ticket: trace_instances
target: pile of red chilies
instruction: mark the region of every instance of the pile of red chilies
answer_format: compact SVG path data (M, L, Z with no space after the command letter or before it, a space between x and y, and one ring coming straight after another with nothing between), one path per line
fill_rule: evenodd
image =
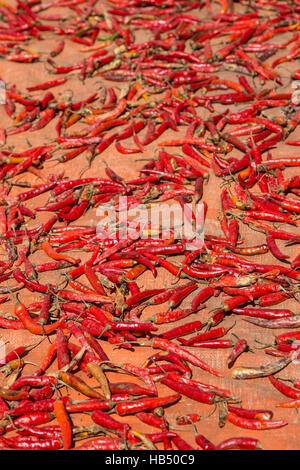
M273 308L288 299L299 300L300 254L290 259L278 245L278 240L297 247L300 237L296 232L300 210L300 176L285 169L299 167L300 157L272 157L277 145L300 145L290 134L296 135L300 118L297 89L291 89L291 79L300 80L300 69L285 77L281 63L292 65L300 56L300 2L261 1L232 4L228 1L156 0L111 0L105 4L96 0L16 1L16 6L0 1L0 59L23 63L43 62L49 72L49 81L29 86L25 92L7 83L4 109L12 121L11 127L1 129L1 181L0 232L5 259L0 261L1 302L14 301L14 311L0 316L0 327L9 330L27 329L32 335L51 339L47 354L30 377L24 373L26 354L40 343L15 348L1 358L2 371L8 378L0 390L0 447L14 449L148 449L183 450L262 449L259 439L240 436L213 443L197 431L196 423L203 418L198 411L177 417L175 429L167 418L167 409L185 397L186 403L205 404L219 410L216 429L228 422L239 428L257 431L285 426L289 421L273 420L272 410L243 408L231 391L206 382L206 377L224 375L200 359L199 348L231 348L227 361L234 380L264 378L288 399L276 406L295 408L300 407L300 381L295 377L290 385L276 375L298 357L300 316L286 308ZM202 197L211 172L221 178L220 234L204 233L204 246L196 239L179 239L174 227L166 238L164 227L150 224L137 233L138 223L117 221L116 233L109 224L102 227L80 224L80 218L105 203L111 203L120 216L119 196L126 196L126 209L172 200L180 204L191 226L196 223L195 213L185 204L203 202L205 217L208 208ZM142 154L157 142L157 151L140 170L139 177L127 181L106 165L106 177L66 178L63 172L45 174L41 169L57 159L62 165L85 152L88 168L101 161L104 150L126 155ZM222 326L223 319L240 315L249 323L265 328L289 330L275 336L273 347L265 347L265 352L277 358L258 368L235 366L236 359L250 348L246 337L233 341L224 337L230 329ZM80 102L55 90L74 75L88 84L91 77L101 78L101 89ZM26 139L55 120L56 138L52 142L18 152L12 151L12 135L23 132ZM148 270L155 279L158 271L168 271L173 279L171 286L145 290L139 276ZM59 62L66 40L78 44L85 58L74 65ZM131 363L114 363L105 351L107 343L135 352ZM244 247L241 227L265 234L265 244ZM53 39L55 47L47 54L31 49L30 40ZM205 301L219 296L218 308L210 312L206 323L198 312L206 307ZM43 284L39 273L60 272L64 283ZM38 293L41 300L25 306L18 298L24 291ZM73 413L90 414L91 425L77 427ZM156 349L143 365L139 360L139 346ZM48 263L34 264L30 256L40 250L50 258ZM274 264L256 263L250 256L267 254L274 256ZM177 429L194 429L195 443L187 442ZM43 179L42 184L33 185L21 179L30 173ZM124 382L112 383L108 373L127 374ZM36 206L34 197L44 194L48 199L44 206ZM50 212L46 222L37 225L38 212ZM118 417L134 415L136 427L128 424ZM203 382L192 378L196 368L203 369ZM145 310L150 305L157 311L150 319ZM68 389L76 390L79 400L70 399ZM221 79L228 70L237 80ZM141 432L145 423L157 432ZM136 40L146 34L148 41Z

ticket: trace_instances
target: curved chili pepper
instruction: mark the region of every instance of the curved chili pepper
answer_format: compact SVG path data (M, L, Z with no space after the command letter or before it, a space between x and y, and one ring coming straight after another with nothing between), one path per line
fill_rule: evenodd
M230 438L225 440L218 444L219 445L215 448L218 450L241 449L246 450L263 450L263 448L259 440L255 438L245 437L236 437L234 438Z
M180 394L176 394L163 397L156 397L146 398L140 399L134 402L122 403L118 403L115 408L117 413L121 416L131 414L156 408L156 407L168 405L177 402L180 398Z
M292 360L290 356L284 357L278 360L277 362L268 364L259 368L254 368L256 367L251 368L243 367L233 369L232 373L232 377L236 379L248 379L267 376L272 375L286 367Z
M23 304L20 303L15 306L15 314L19 320L23 323L24 327L28 330L33 334L43 335L45 334L49 334L54 331L64 323L66 317L62 317L54 323L50 325L46 325L42 326L37 324L30 316L26 308Z
M288 386L282 382L272 375L271 374L268 378L274 387L282 393L287 396L295 400L299 399L300 397L300 392Z
M152 347L157 348L177 354L181 358L189 362L194 365L199 367L217 376L221 376L221 374L209 366L191 353L187 351L168 340L161 338L155 337L152 341Z
M64 383L71 386L84 395L91 398L96 398L103 399L102 395L97 392L86 384L83 380L69 372L59 371L58 376L59 379L63 381L63 383Z
M71 423L63 401L59 400L56 400L53 406L55 415L61 429L62 438L63 442L63 449L70 449L72 442L72 432Z
M99 124L105 121L116 119L118 117L123 113L126 108L127 104L127 99L125 98L121 98L117 106L114 110L98 115L91 116L87 116L86 121L89 124L96 122Z
M128 424L122 423L119 422L101 410L94 410L91 416L93 421L99 425L105 428L110 429L117 431L122 435L127 435L128 432L130 428Z
M16 439L10 439L0 436L0 440L5 444L5 447L16 449L31 450L56 450L61 448L61 440L56 438L39 440L38 441L34 440L29 440L21 442L17 442Z
M270 429L274 429L279 428L288 424L286 421L282 420L274 421L249 419L240 417L231 412L230 411L227 415L226 419L233 424L237 426L249 429L261 430Z
M249 349L249 347L246 340L245 339L241 339L235 344L232 351L229 356L228 355L227 362L228 368L231 368L233 365L235 361L241 354Z
M288 255L284 255L278 248L274 239L271 235L268 235L266 238L267 243L271 252L277 259L282 260L288 259L289 257Z

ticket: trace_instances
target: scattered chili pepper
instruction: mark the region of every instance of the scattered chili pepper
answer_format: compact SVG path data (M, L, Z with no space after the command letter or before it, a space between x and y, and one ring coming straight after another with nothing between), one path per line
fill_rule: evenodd
M298 300L300 254L281 251L280 240L286 240L286 247L297 244L300 180L296 172L300 158L283 153L281 145L300 145L289 134L298 130L297 89L293 93L279 88L289 85L277 65L299 57L298 8L278 3L257 4L251 13L244 13L248 5L241 4L237 13L232 1L221 1L218 10L212 13L210 2L129 1L112 2L111 9L97 8L94 1L70 0L40 4L38 0L18 1L15 6L0 3L1 58L25 69L39 68L43 55L40 41L48 34L58 39L46 55L46 81L27 84L26 92L1 78L6 89L4 108L8 125L0 129L0 235L3 254L0 264L1 302L5 311L1 312L0 327L7 330L20 330L53 342L39 359L36 370L27 376L23 370L31 347L15 347L3 360L3 371L8 377L1 391L1 447L23 449L77 449L109 450L138 449L193 450L191 443L172 431L161 407L174 405L183 396L181 407L193 400L206 403L218 402L220 421L255 430L283 427L288 421L272 421L272 411L239 408L228 403L233 398L229 390L193 379L193 365L221 377L221 373L200 359L199 348L233 348L226 362L229 368L248 347L248 333L236 342L223 337L230 328L219 324L231 315L242 315L251 328L286 328L264 352L279 358L276 362L258 367L236 367L231 370L234 379L267 377L266 388L274 386L293 400L278 407L299 407L298 391L273 375L297 358L299 318L290 308L270 308L287 300ZM154 150L136 177L127 178L112 165L101 164L102 156L109 159L113 141L123 163L129 155ZM234 437L215 445L194 429L196 444L202 449L261 449L256 437ZM150 211L167 201L159 221L124 220L125 211L145 207ZM91 87L98 76L102 85L92 95L75 100L66 83L89 80ZM158 428L160 433L150 434L133 429L110 416L114 412ZM117 366L109 358L111 346L136 351L135 359ZM90 413L97 424L82 429L70 422L69 413ZM130 374L143 381L143 386L128 382L111 382L108 372ZM64 46L80 44L77 63L64 63ZM157 349L161 352L149 356L142 368L135 363L141 347ZM205 195L213 188L215 200L220 192L220 214L213 213ZM31 148L31 137L40 136L44 128L52 143ZM64 393L69 386L87 398L75 403ZM13 314L5 308L18 290L23 303L16 302ZM31 221L48 211L55 215L32 228ZM172 222L166 219L168 203L180 210ZM260 240L247 246L248 233L260 231ZM160 385L171 388L178 394L165 397L160 395ZM105 221L92 223L97 209L104 210ZM12 137L18 134L23 151L14 149ZM198 413L189 413L182 422L201 420ZM150 39L136 43L135 28ZM43 11L58 6L64 9L63 15ZM60 426L41 427L56 416ZM269 254L279 259L277 265L264 262ZM27 290L34 298L28 306L22 295ZM96 379L100 392L83 379ZM181 233L180 223L189 227L193 233ZM150 276L157 283L152 287L143 281ZM39 255L47 255L55 261L39 261ZM279 54L270 66L266 60L275 53ZM97 171L97 175L83 177L85 171ZM231 71L231 80L223 76L223 71ZM150 322L144 309L152 308ZM56 386L61 398L52 398ZM88 161L87 169L82 167L82 157ZM172 321L175 328L160 325ZM35 196L44 202L33 205ZM57 168L50 170L51 162L57 162ZM17 434L6 436L16 426ZM110 208L118 216L111 220ZM281 40L267 41L278 34ZM288 231L277 224L292 226ZM72 334L79 345L69 341ZM178 287L168 284L179 280ZM297 70L292 79L300 78ZM169 154L163 147L175 150Z
M62 400L56 400L54 404L54 412L60 426L62 435L63 443L63 449L70 449L72 442L72 429L69 417L64 404Z

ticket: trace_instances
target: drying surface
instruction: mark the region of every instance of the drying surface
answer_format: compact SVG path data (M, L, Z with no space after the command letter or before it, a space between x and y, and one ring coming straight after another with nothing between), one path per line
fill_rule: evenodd
M289 400L271 385L267 378L240 381L231 379L231 370L227 369L226 360L230 350L216 349L212 350L191 348L190 350L224 375L220 379L193 366L193 378L231 390L233 396L241 399L242 406L246 408L260 408L273 410L275 419L288 420L288 425L282 428L257 432L238 428L229 422L222 428L218 427L218 410L208 417L212 409L211 405L201 404L184 397L176 404L164 410L171 427L177 427L175 417L194 412L200 413L205 418L196 424L199 432L215 443L233 436L258 437L264 449L278 449L291 450L299 449L299 419L295 409L288 410L276 407L277 403ZM43 164L41 175L63 172L64 177L75 179L85 170L83 176L106 177L104 161L126 180L137 177L139 169L156 154L157 143L174 137L174 131L169 129L156 141L146 147L144 152L135 155L120 155L112 145L95 158L90 168L87 168L86 152L63 164L53 159ZM30 64L21 64L0 59L0 75L6 84L13 84L24 93L28 87L57 77L49 72L45 61L58 38L50 33L42 33L43 41L30 39L30 47L42 54L41 60ZM256 366L277 360L271 356L266 355L258 342L270 345L274 340L274 331L251 325L238 316L228 315L221 325L234 326L225 336L235 340L233 333L240 338L246 338L251 350L237 360L236 365ZM65 84L51 90L58 99L71 91L73 101L78 101L97 92L101 95L103 86L114 86L118 94L125 84L105 81L97 73L83 81L78 80L77 71L66 75L68 79ZM218 219L220 208L220 181L210 169L210 179L204 187L203 201L208 205L205 233L223 236ZM29 141L33 147L44 144L55 142L57 117L39 132L27 132L7 138L6 148L13 146L16 153L27 149ZM133 351L121 349L102 341L102 345L111 361L132 363L141 366L154 350L146 347L134 347ZM149 271L140 276L136 282L145 289L171 286L176 280L163 269L159 268L156 280ZM85 47L66 39L65 49L56 59L57 63L67 65L80 62L87 55L79 50ZM8 342L9 350L23 344L31 344L38 339L25 330L10 331L1 328L1 339ZM279 92L291 92L291 75L299 66L295 60L275 69L286 79ZM250 230L240 223L240 236L246 246L264 243L266 237L261 233ZM188 317L189 322L195 319L206 321L210 316L212 310L220 305L222 296L206 301L206 308ZM25 357L27 362L39 364L54 336L51 335ZM297 148L280 143L272 151L273 158L299 155ZM128 422L134 429L144 432L158 432L152 428L130 416L120 417L115 416L122 422ZM58 284L64 282L64 274L55 271L39 275L40 282ZM94 208L74 224L95 226L99 217ZM23 289L19 295L25 305L42 299L40 294ZM278 375L282 377L299 377L299 364L291 364ZM192 426L183 426L178 433L189 443L194 443ZM259 263L282 264L270 254L250 258ZM20 174L16 179L39 185L42 181L33 174ZM27 206L33 209L47 202L48 193L28 202ZM49 261L48 257L39 249L30 258L33 263L41 263ZM91 423L89 415L73 414L72 421L77 425ZM70 13L70 9L50 8L46 13L76 16L76 10ZM280 304L279 308L290 308L298 314L299 305L294 299ZM153 313L163 311L163 307L147 307L142 314L143 319L150 318ZM49 219L49 213L39 213L36 219L28 224L29 228ZM1 126L6 128L11 126L11 120L0 106ZM252 82L256 89L274 87L273 81L262 84L257 76ZM285 247L281 241L277 244L293 259L297 253L296 247ZM81 250L67 253L75 257L79 256L84 261L91 255ZM11 300L0 307L4 313L12 313L14 304ZM220 76L229 80L236 80L236 74L228 71L221 71ZM204 121L212 114L205 108L199 108L198 114ZM30 375L37 367L27 363L21 375ZM157 384L159 395L170 394L168 387ZM176 138L185 136L186 126L179 126ZM289 136L289 140L299 140L299 127ZM96 387L96 381L87 378L81 370L78 375ZM292 31L275 39L283 42L292 36ZM108 378L122 380L125 376L108 373ZM176 324L159 325L160 331L165 331ZM272 108L268 116L280 114L280 108ZM204 11L192 10L189 15L202 16ZM222 40L218 39L211 45L217 51ZM291 176L295 174L295 169L286 169L284 175ZM237 158L241 158L242 152L236 149L231 153ZM230 105L231 110L243 109L245 105L241 104L234 106ZM14 197L21 189L14 186L10 194ZM189 307L191 296L184 300L182 307ZM81 128L83 124L79 123L70 128L72 132ZM283 55L281 50L271 58L270 62ZM245 6L236 4L236 11L245 11ZM215 111L224 110L226 106L216 104ZM140 30L137 35L137 40L146 39ZM167 149L170 153L181 150L177 147ZM218 12L219 4L212 3L213 10ZM57 370L55 361L48 372ZM42 92L36 91L30 95L40 97ZM179 325L186 323L187 318L175 323ZM67 391L78 400L78 393ZM123 144L130 147L133 141L129 140ZM286 230L298 232L297 228L290 227ZM276 330L277 334L287 330ZM55 156L62 154L61 149ZM180 280L183 285L187 282Z

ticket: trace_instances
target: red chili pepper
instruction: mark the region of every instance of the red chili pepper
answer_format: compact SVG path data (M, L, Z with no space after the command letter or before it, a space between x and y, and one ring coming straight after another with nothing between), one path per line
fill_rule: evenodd
M121 393L130 395L134 396L149 395L153 395L152 391L146 388L140 386L134 383L123 382L121 383L115 383L109 382L109 386L111 393L116 394L121 394Z
M195 312L195 310L191 309L179 309L181 310L177 310L166 312L158 313L154 315L150 318L151 321L157 324L168 323L170 322L180 320L178 319L184 318Z
M273 318L274 319L254 318L248 318L244 320L248 322L255 324L259 326L270 328L283 328L298 327L299 325L299 319L300 321L298 314L293 317Z
M106 121L115 119L121 115L124 111L127 105L127 99L125 98L121 98L116 108L113 110L106 113L100 114L102 115L87 116L86 121L89 124L93 124L91 123L97 122L98 124L103 122Z
M221 340L216 340L215 339L211 340L199 341L198 340L193 343L192 346L198 348L228 348L233 346L235 344L230 340L225 340L227 339Z
M169 340L183 336L199 330L202 328L203 324L199 321L195 321L188 323L178 327L176 327L161 334L162 337Z
M22 41L42 40L42 31L52 31L89 46L79 51L90 54L75 65L57 66L52 58L63 50L64 40L58 42L46 61L55 74L75 72L80 80L99 74L102 78L127 83L117 96L115 87L104 85L98 93L75 102L70 94L53 96L51 88L67 82L65 77L30 86L28 91L48 90L39 99L22 95L15 85L6 86L5 112L13 127L0 129L0 140L5 144L14 134L43 129L49 122L57 136L53 145L32 147L21 153L2 147L0 176L4 182L1 192L0 228L4 257L0 263L1 301L7 301L9 293L23 288L41 297L20 310L16 320L0 317L1 328L26 329L33 334L48 334L48 329L57 334L32 377L20 372L24 364L22 348L19 360L14 357L5 366L4 373L20 374L0 404L4 414L13 418L27 411L54 410L53 385L57 374L44 374L56 357L61 382L88 396L99 393L77 377L77 369L98 380L105 397L72 404L67 396L61 396L67 414L103 410L98 414L107 430L127 433L126 439L96 437L79 448L98 449L153 448L153 443L161 442L165 450L192 450L191 444L169 430L165 418L156 418L153 411L160 396L155 382L167 381L189 397L226 401L226 406L220 404L220 427L226 411L251 422L242 424L252 429L263 429L253 421L271 421L270 411L240 409L229 404L231 397L230 391L192 379L191 364L218 375L216 371L189 351L189 346L208 347L233 346L229 367L247 347L247 335L235 344L224 337L226 327L211 328L230 314L244 315L243 319L262 328L287 328L286 333L276 335L273 346L264 351L280 358L276 363L250 368L237 367L231 372L234 379L264 377L292 395L287 407L299 406L298 392L273 376L292 361L297 351L299 316L289 309L272 309L272 305L297 297L299 255L290 260L278 247L276 240L287 240L286 246L298 245L296 234L272 226L277 223L298 225L300 182L298 175L287 176L288 168L299 167L299 156L272 157L271 147L278 149L282 142L296 143L287 137L300 123L300 114L293 108L294 94L250 85L245 76L258 76L262 83L270 80L282 85L282 77L266 62L273 54L293 43L291 50L272 64L296 58L299 53L299 36L294 18L298 11L288 5L272 4L274 18L262 19L259 8L251 14L234 13L231 3L222 0L219 13L212 15L209 3L204 3L212 19L202 21L191 12L204 5L182 1L182 13L175 12L173 4L149 1L146 6L127 2L106 12L97 12L92 4L82 10L82 0L65 0L59 5L74 10L78 18L77 28L66 19L62 28L49 22L62 20L61 15L43 14L43 9L56 6L52 1L46 6L31 0L13 7L0 4L0 13L7 27L1 34L4 58L26 61L38 60L40 55L30 50L22 51ZM198 233L195 206L206 194L210 165L217 178L234 179L234 183L220 189L221 202L220 227L225 236L207 233L200 239L180 236L177 224L167 236L163 217L161 226L133 221L123 222L123 213L144 204L150 209L165 201L176 201L185 221ZM85 151L89 167L113 143L124 154L144 151L167 130L168 136L155 147L174 145L182 146L183 155L172 155L162 150L141 168L139 177L129 179L119 175L113 166L104 168L107 178L93 177L69 179L67 163ZM120 372L106 353L105 344L133 350L137 345L158 348L161 352L150 356L142 368L133 363L122 364L120 370L145 381L144 387L128 383L108 383L105 371ZM12 440L17 448L61 448L63 435L59 427L41 428L30 425ZM141 414L144 423L162 426L157 434L141 433L109 418L116 405L133 406L132 415L140 409L143 394L151 400ZM261 448L254 438L231 438L215 446L195 430L195 444L204 449ZM94 210L107 204L118 213L117 220L87 227L73 223L80 217L89 217ZM209 298L228 295L210 315L207 323L183 319L196 313ZM187 279L186 283L176 288L162 287L159 279L160 267L176 279ZM48 173L48 162L59 149L72 149L54 159L67 165L66 172ZM248 246L239 235L246 237L248 228L265 233L266 242ZM56 281L51 284L40 273L64 268L65 287ZM157 324L144 320L144 308L169 302L169 311L164 307L150 319ZM157 282L156 289L144 288L138 277L149 269ZM33 228L29 224L39 211L53 211L55 216ZM148 41L136 45L132 28L155 35ZM56 262L36 264L35 254L40 247ZM74 438L91 436L99 427L74 429ZM278 44L265 41L275 35L291 32L287 41ZM30 200L40 195L48 202L32 211ZM268 252L285 263L272 265L263 259ZM219 51L212 51L212 39L226 37ZM94 26L86 22L95 12L104 18ZM286 112L274 118L268 117L270 110L280 107ZM177 307L200 283L200 287L181 309ZM83 119L87 124L80 129L66 130ZM167 321L177 321L172 329L158 326ZM22 400L15 408L5 405L14 398ZM228 104L224 112L214 112L217 104ZM224 79L223 68L236 76L230 80ZM234 104L247 103L242 111L233 110ZM211 117L198 117L204 106ZM203 200L206 223L210 208ZM31 175L41 178L43 184L34 184ZM233 147L243 152L242 157L234 156ZM5 287L12 278L17 281L17 286ZM186 126L182 139L174 135ZM110 36L98 38L101 28ZM170 258L183 254L181 263ZM121 143L125 139L132 139L135 145ZM72 333L79 345L68 341ZM81 263L71 254L79 251ZM130 229L141 233L130 238ZM1 441L1 447L10 446L9 441ZM94 45L97 38L102 41L100 48ZM248 257L261 256L260 263ZM83 275L87 277L89 284L79 278ZM195 422L200 416L191 412ZM121 196L127 198L122 207ZM129 83L138 74L139 80ZM189 42L192 53L186 49Z
M55 378L50 376L48 378L47 376L39 377L27 376L29 377L22 377L18 378L10 388L10 390L16 390L26 385L28 385L31 387L41 387L47 385L54 385L56 384L56 380Z
M0 436L0 439L3 443L5 447L16 449L29 450L53 450L61 448L61 440L56 438L49 439L35 440L32 441L27 438L27 441L19 442L15 439L10 439Z
M255 438L247 437L236 437L234 438L230 438L225 440L218 444L219 445L215 448L218 450L241 449L239 450L263 450L263 448L259 440Z
M113 438L110 436L103 436L99 437L96 437L89 440L85 442L79 446L78 447L79 450L120 450L121 448L121 443L117 441L119 440Z
M181 287L180 291L175 292L169 299L169 307L172 309L178 306L186 296L187 296L197 288L197 284L193 282L192 282L187 285Z
M179 383L170 379L167 374L166 378L161 379L161 382L166 385L173 390L182 394L194 400L202 403L211 404L215 403L216 399L216 395L214 393L205 391L199 389L195 389L195 388L185 384Z
M215 450L216 448L217 447L213 444L204 436L200 434L195 435L195 439L196 443L200 446L202 450Z
M178 401L180 397L179 393L174 395L171 395L163 397L159 397L147 398L140 399L134 402L122 403L118 403L115 408L116 412L121 416L129 414L136 414L134 413L150 410L162 406L168 405Z
M273 418L273 412L269 410L259 409L247 409L228 404L227 403L227 407L229 411L243 418L253 419L270 420Z
M105 428L116 431L123 436L124 435L126 436L130 428L128 424L121 423L116 420L101 410L94 410L91 416L93 421L97 424Z
M249 347L246 340L245 339L241 339L235 344L231 353L228 357L227 360L227 364L229 368L232 367L235 361L241 354L249 349Z
M286 293L274 292L276 293L272 293L265 295L261 296L257 301L258 304L263 307L267 307L270 306L275 305L282 302L288 298L290 297L290 295Z
M15 310L15 314L19 320L21 320L25 328L29 330L32 334L36 334L40 335L49 334L54 331L65 321L65 317L62 317L54 323L50 325L44 325L42 326L37 324L30 316L25 306L21 303L16 305Z
M183 345L190 346L195 344L193 343L201 342L205 343L204 342L208 340L219 338L223 336L227 333L227 329L223 328L225 327L221 327L216 329L211 329L207 332L201 333L188 339L189 340L181 339L180 341Z
M175 438L174 436L172 439L172 441L178 449L178 450L187 451L196 450L191 446L179 436L177 434Z
M296 399L288 402L285 402L277 404L278 407L285 408L296 408L300 406L300 399Z

